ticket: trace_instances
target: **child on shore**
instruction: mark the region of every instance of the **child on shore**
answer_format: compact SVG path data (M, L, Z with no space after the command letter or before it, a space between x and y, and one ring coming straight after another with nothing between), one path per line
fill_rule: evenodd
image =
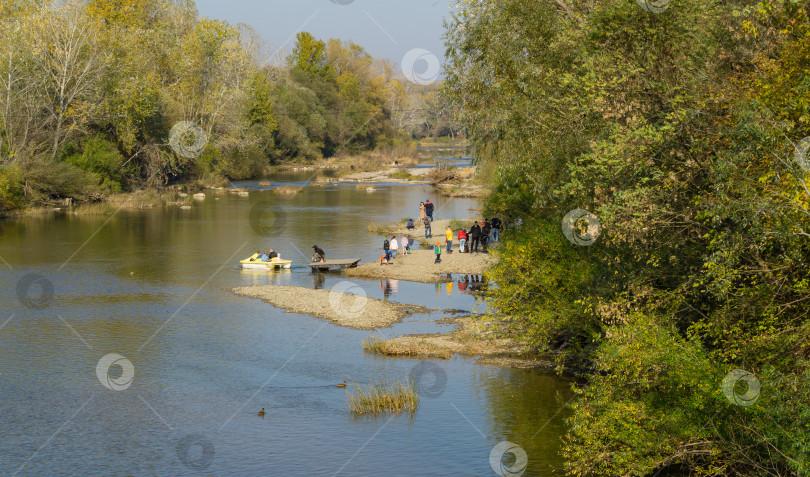
M434 263L437 264L441 262L441 251L442 251L441 247L440 242L437 242L434 248L434 252L436 255L436 259Z

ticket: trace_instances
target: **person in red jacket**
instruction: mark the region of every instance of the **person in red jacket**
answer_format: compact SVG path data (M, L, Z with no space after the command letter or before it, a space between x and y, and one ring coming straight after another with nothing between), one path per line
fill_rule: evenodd
M467 234L465 230L463 228L458 231L458 237L460 250L460 254L465 252L465 247L467 238Z

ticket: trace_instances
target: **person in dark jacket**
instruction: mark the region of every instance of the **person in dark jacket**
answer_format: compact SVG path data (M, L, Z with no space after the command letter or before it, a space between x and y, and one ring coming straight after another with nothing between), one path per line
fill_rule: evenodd
M434 204L429 201L431 200L427 200L425 203L425 212L432 222L434 219L433 215L434 209Z
M492 229L491 224L485 220L481 229L481 242L483 249L482 251L485 253L488 253L488 249L487 246L490 234Z
M387 237L384 238L383 248L386 261L386 262L390 262L391 258L390 245L390 243Z
M478 246L480 242L481 234L481 228L477 220L471 228L468 235L469 235L471 241L470 244L470 252L478 252Z
M499 233L501 226L501 222L499 218L493 217L490 221L492 228L492 233L491 231L492 239L492 243L495 243L499 241Z
M323 262L326 260L325 253L323 250L316 245L313 245L314 254L313 257L313 262Z

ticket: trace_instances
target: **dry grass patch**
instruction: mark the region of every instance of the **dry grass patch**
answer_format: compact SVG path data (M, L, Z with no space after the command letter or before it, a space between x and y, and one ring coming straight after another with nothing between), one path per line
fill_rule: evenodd
M412 417L418 408L419 398L413 383L409 382L404 383L400 382L374 381L367 387L363 388L359 387L347 396L350 411L356 416L369 415L396 414L409 413Z
M469 357L477 357L478 364L490 366L528 368L552 370L557 366L551 356L541 356L529 348L511 340L493 337L491 330L470 316L460 318L448 318L442 321L459 324L459 328L449 334L417 335L406 335L386 340L377 336L368 337L363 343L363 350L370 353L393 357L411 357L443 359L449 359L456 354Z
M409 336L407 341L402 340L403 337L387 340L378 336L373 336L365 339L362 344L363 350L368 353L397 357L419 357L443 359L450 359L452 356L452 351L446 346L441 346L438 344L435 336L427 336L421 337L413 336Z
M302 191L304 187L292 186L281 186L274 189L274 193L282 195L286 195L290 196L295 195Z

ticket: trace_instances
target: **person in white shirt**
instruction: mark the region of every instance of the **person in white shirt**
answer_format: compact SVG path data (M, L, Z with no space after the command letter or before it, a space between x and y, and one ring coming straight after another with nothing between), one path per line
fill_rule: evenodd
M399 247L399 243L396 238L396 236L392 236L391 240L390 241L390 247L391 257L393 258L398 252Z

